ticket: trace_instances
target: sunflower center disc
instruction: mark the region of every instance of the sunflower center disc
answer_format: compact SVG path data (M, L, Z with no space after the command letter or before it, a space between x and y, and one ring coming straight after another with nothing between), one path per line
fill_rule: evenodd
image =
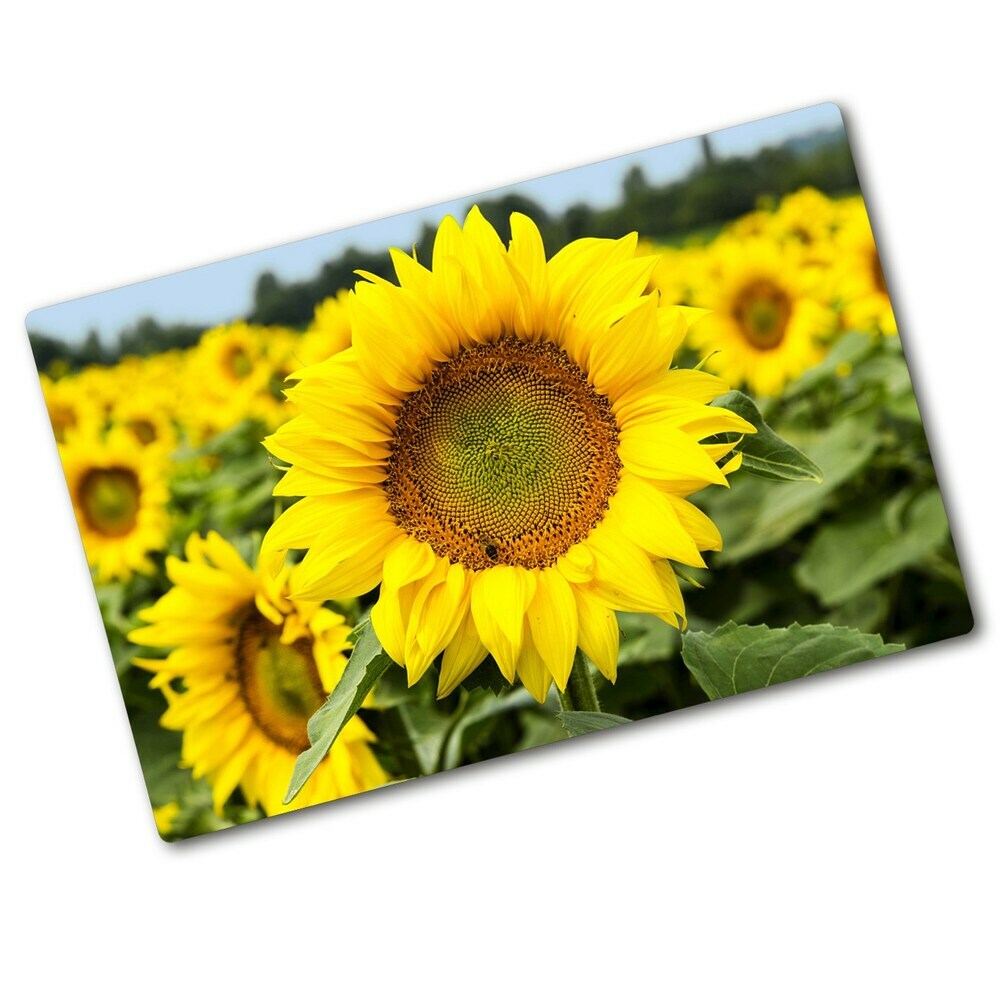
M139 506L140 488L138 478L133 470L123 467L113 467L101 469L90 469L81 479L79 489L79 505L90 528L97 533L110 537L118 537L128 534L135 526Z
M618 428L607 399L595 391L580 368L554 345L506 339L466 350L438 367L424 386L404 401L397 422L385 487L392 514L412 537L428 543L436 554L475 570L503 564L535 568L550 565L601 521L622 469L617 453Z
M139 443L143 445L148 445L154 442L157 437L157 430L154 424L149 420L142 418L137 418L127 422L127 426Z
M253 368L253 364L247 352L240 345L235 345L231 349L226 358L226 362L232 375L235 380L240 381L247 377L251 372Z
M871 254L871 271L873 283L878 292L883 294L887 294L887 288L879 257L876 250L872 247Z
M757 349L768 350L775 348L783 341L791 310L791 302L784 291L766 281L756 281L744 288L736 300L733 310L734 317L740 325L746 339Z
M308 748L307 721L327 698L319 677L309 639L302 638L291 644L280 642L280 630L251 607L246 613L237 630L235 657L237 676L244 703L260 729L275 743L298 755Z

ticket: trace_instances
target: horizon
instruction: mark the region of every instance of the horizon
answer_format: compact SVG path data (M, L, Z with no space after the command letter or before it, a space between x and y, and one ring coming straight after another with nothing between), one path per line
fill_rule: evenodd
M325 262L341 255L345 250L376 251L393 246L411 246L426 224L435 228L446 214L462 218L476 200L500 198L514 193L532 199L548 213L560 213L581 202L596 210L612 207L620 200L623 180L629 171L638 166L651 184L661 186L684 179L703 160L702 139L706 135L719 158L745 156L824 132L845 130L838 106L829 102L591 163L403 213L126 285L34 310L26 317L27 332L76 345L95 332L101 344L111 344L120 333L147 317L165 326L177 324L208 327L245 317L252 309L254 289L260 275L268 271L285 283L313 278Z

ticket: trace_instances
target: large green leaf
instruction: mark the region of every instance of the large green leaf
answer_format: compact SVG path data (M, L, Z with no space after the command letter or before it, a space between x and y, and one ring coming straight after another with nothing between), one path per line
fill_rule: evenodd
M859 633L856 629L825 624L804 626L796 624L784 628L772 629L765 625L749 626L730 622L710 632L690 632L685 635L682 648L683 660L709 698L713 700L881 656L904 649L901 644L887 644L877 635Z
M871 586L928 557L948 539L948 522L939 491L933 487L917 497L905 513L900 524L894 524L886 507L866 509L843 520L823 525L817 532L795 570L795 578L803 588L816 595L826 607L835 606L861 593Z
M805 525L811 522L830 504L837 488L864 468L877 448L876 414L869 412L840 420L827 431L809 437L805 443L810 453L825 472L823 483L805 482L788 483L779 489L764 481L748 479L738 483L729 491L715 491L714 496L706 495L705 506L722 533L725 548L714 558L717 564L733 563L780 545Z
M753 400L740 391L732 391L713 401L712 405L725 408L741 416L757 429L757 433L744 436L737 449L743 454L742 468L760 478L779 481L804 481L818 483L823 482L823 473L818 465L797 448L778 435L765 421Z
M334 741L347 723L357 712L375 683L393 662L383 650L370 624L367 620L356 632L356 643L343 675L323 705L308 721L309 748L298 755L284 802L291 802L328 753Z
M601 712L585 711L563 711L558 713L558 717L565 731L571 736L576 736L612 728L632 721L620 716Z

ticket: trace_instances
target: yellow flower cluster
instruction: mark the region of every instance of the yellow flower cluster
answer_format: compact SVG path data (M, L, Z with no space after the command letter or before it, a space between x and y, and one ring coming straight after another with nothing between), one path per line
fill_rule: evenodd
M784 197L775 208L757 210L728 225L710 242L679 247L656 246L661 259L651 283L668 300L710 310L691 330L687 344L705 359L705 367L734 386L745 386L761 396L778 396L786 384L819 361L837 334L849 328L894 336L897 329L866 210L861 196L833 199L809 187Z
M141 358L128 355L112 366L95 365L57 379L42 373L42 388L65 471L87 557L98 581L127 580L135 573L151 573L149 554L164 549L169 526L167 486L179 449L197 447L209 437L251 418L268 430L276 428L295 408L284 398L283 384L292 372L341 351L351 343L345 292L320 304L308 329L302 332L282 327L263 327L237 322L208 330L194 347Z

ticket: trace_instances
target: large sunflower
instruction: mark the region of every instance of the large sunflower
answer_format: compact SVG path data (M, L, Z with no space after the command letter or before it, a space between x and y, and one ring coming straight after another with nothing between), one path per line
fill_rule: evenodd
M835 329L835 317L816 291L819 278L815 270L807 266L801 250L766 239L738 240L721 236L712 247L713 266L703 270L703 280L694 297L694 303L711 311L691 332L691 346L709 356L706 365L731 385L747 385L753 392L767 396L778 395L786 383L822 359L825 341Z
M677 625L684 607L670 560L703 567L699 550L718 549L722 541L711 520L684 498L711 483L727 483L716 462L731 446L699 444L710 434L754 429L735 414L706 404L728 388L709 373L670 369L673 352L685 337L687 312L645 292L657 257L636 257L637 238L576 240L547 261L538 228L525 215L512 214L509 249L475 208L462 228L449 216L439 226L430 269L400 251L391 251L399 285L366 274L350 297L353 347L297 373L299 382L287 392L301 413L264 442L277 458L291 464L275 493L306 497L283 513L266 535L261 557L275 573L289 548L306 549L292 597L309 600L354 597L382 585L370 619L384 648L414 683L443 651L438 691L446 695L491 653L508 682L518 677L540 702L553 680L564 689L579 646L612 681L616 676L618 633L614 610L649 612Z
M118 427L110 430L103 438L94 433L72 433L60 447L60 454L87 558L99 582L130 579L134 572L151 573L154 568L148 553L164 549L169 526L168 501L165 461L162 452L144 448L128 430Z
M165 660L136 659L137 664L156 673L151 685L162 690L170 706L160 721L165 728L183 731L182 762L211 783L215 808L219 811L238 784L249 802L272 814L334 799L383 785L387 780L369 745L375 738L358 716L349 722L293 806L282 804L297 755L308 748L307 722L339 679L345 666L350 629L342 616L316 603L290 600L286 595L289 582L294 586L295 571L284 572L275 580L256 573L224 538L211 531L205 539L192 533L185 546L185 560L167 557L167 574L175 586L154 605L139 614L149 624L130 633L130 640L144 646L175 647Z

